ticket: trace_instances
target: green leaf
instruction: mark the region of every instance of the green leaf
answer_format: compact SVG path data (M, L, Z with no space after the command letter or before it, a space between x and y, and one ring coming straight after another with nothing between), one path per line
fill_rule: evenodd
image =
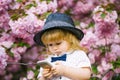
M53 0L38 0L41 2L46 1L48 3L49 3Z
M40 65L36 65L36 69L39 69L40 67Z
M20 16L17 14L13 14L11 17L12 20L17 20Z
M30 9L32 7L36 7L38 5L35 3L31 4L29 4L25 6L26 9Z
M3 49L4 47L6 52L9 56L14 57L14 53L11 52L11 48L8 48L2 45L1 46L3 47Z
M42 20L46 18L50 13L51 15L51 12L47 12L41 15L37 15L36 13L37 18Z
M101 80L99 78L95 77L91 77L90 80Z
M102 17L104 19L106 16L105 12L104 14L103 12L101 15L101 19Z
M114 74L114 77L113 75L112 80L120 80L120 73L118 74Z
M18 2L22 2L22 0L15 0Z
M97 66L96 65L92 65L92 69L93 73L97 74L98 73Z
M80 23L81 22L76 20L75 23L75 25L79 25Z
M39 71L37 70L34 71L35 77L36 79L39 73Z
M31 46L27 43L23 42L20 42L16 45L22 47L24 46L29 47Z
M108 9L106 9L106 11L111 12L114 10Z
M120 60L113 62L112 63L114 69L120 67Z
M94 27L95 24L92 22L88 25L88 28L93 27Z
M11 51L7 53L9 54L7 55L11 55L9 56L14 57L14 53L12 53Z

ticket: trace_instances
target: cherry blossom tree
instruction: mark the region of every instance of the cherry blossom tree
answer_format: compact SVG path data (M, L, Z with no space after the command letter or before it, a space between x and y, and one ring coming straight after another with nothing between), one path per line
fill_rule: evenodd
M45 48L39 46L34 43L33 38L34 34L41 30L47 17L50 13L59 12L65 13L71 16L73 19L77 28L82 29L85 35L81 42L80 41L80 45L84 47L88 50L87 54L90 59L92 65L92 69L93 73L90 80L120 80L120 27L120 0L0 0L0 76L1 80L37 80L37 76L39 71L40 66L38 65L33 64L40 60L44 59L47 55L45 52ZM27 65L23 63L27 63L29 65Z

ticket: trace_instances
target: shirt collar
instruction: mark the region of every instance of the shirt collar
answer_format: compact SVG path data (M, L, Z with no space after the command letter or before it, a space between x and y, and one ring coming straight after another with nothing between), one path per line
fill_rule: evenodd
M70 50L72 51L64 52L60 55L58 56L61 56L65 54L69 55L73 53L75 50ZM55 54L53 54L54 57L59 57Z

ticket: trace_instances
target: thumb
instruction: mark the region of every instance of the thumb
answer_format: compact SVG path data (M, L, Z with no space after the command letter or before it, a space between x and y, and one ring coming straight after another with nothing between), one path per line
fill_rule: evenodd
M56 60L55 65L57 65L61 64L61 61L57 61Z

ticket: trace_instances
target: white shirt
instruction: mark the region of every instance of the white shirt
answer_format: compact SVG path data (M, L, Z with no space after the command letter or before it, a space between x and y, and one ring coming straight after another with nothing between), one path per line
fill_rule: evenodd
M63 64L69 66L77 68L82 67L91 67L90 61L88 57L85 52L80 50L77 50L71 53L71 52L66 53L67 55L66 61L62 61ZM66 77L62 76L60 77L62 78L58 77L60 78L54 78L50 80L72 80ZM51 56L46 59L46 60L52 64L54 65L54 63L51 63ZM38 77L38 79L41 75L41 73L42 69L41 69L39 74ZM53 57L53 56L52 55L52 57Z

